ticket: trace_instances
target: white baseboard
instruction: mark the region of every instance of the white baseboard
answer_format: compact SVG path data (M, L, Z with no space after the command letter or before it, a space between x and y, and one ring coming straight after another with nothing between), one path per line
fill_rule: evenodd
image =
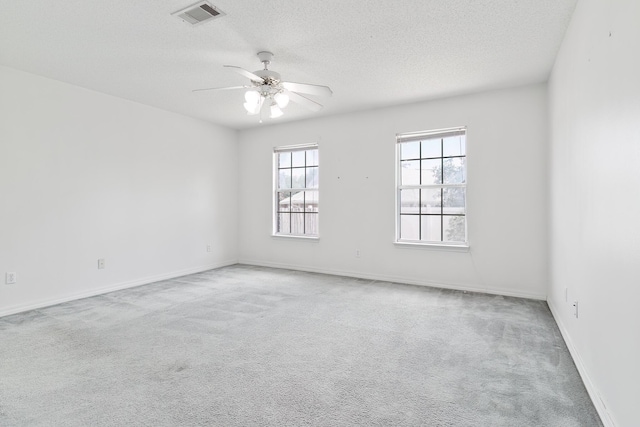
M170 279L226 266L236 264L238 260L232 260L174 271L113 284L81 292L69 294L56 298L42 300L0 309L0 317L54 305L79 299L86 298L120 290L148 284L159 281Z
M247 259L240 259L238 263L242 264L302 271L357 278L414 285L457 290L471 292L475 292L506 296L540 300L546 300L546 295L521 292L516 292L498 289L474 287L461 284L455 284L439 283L392 275L370 274L370 273L312 267L281 263L266 262Z
M608 411L604 402L592 381L579 353L572 340L567 329L558 314L559 313L557 309L549 298L547 303L570 353L587 391L599 415L604 427L617 427L611 415Z

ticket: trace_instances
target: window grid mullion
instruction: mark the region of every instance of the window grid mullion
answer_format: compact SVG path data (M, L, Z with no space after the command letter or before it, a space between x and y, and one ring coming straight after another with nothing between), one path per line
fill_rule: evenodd
M451 156L445 156L427 157L421 158L424 160L436 160L441 159L460 158L464 158L467 156L463 155L453 155ZM414 161L420 160L420 158L408 158L406 159L402 159L399 161L403 162Z
M441 201L440 199L440 210L441 214L440 221L440 227L441 235L440 242L444 241L444 226L443 207L444 203L443 190L441 187L440 192ZM444 158L441 158L441 184L444 184ZM440 138L441 146L441 155L445 154L444 153L444 138Z
M419 240L422 240L422 202L421 204L422 191L420 188L418 191L418 235ZM419 144L419 155L420 159L419 164L419 180L421 186L423 182L422 173L423 169L422 166L422 141Z
M303 234L306 234L306 191L303 190L303 202L302 213L303 225L302 230L303 228ZM305 150L304 171L304 185L306 189L307 183L307 156L308 152L306 151Z
M466 184L464 183L462 184L447 184L443 185L439 184L434 184L412 185L401 185L397 187L400 189L417 189L440 188L465 188Z

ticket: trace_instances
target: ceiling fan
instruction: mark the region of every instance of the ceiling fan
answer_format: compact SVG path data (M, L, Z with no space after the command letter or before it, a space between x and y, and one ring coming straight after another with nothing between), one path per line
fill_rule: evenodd
M250 84L241 86L208 88L192 90L194 92L224 90L246 89L244 106L250 116L260 114L260 122L262 122L262 117L268 109L270 118L277 118L283 114L282 109L286 107L290 100L313 111L320 111L324 107L317 102L301 94L324 96L331 96L333 92L329 87L318 85L282 81L279 73L268 69L274 55L270 52L263 51L256 54L264 66L264 69L251 72L237 66L223 65L250 79Z

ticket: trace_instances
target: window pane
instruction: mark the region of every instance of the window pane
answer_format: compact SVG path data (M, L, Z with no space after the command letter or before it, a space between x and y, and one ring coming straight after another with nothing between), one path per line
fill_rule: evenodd
M419 214L419 199L420 189L404 189L400 191L400 214Z
M443 213L448 214L465 214L465 188L444 188L443 191Z
M304 192L304 198L305 202L304 209L305 212L318 212L318 192L316 191L306 191L308 192Z
M293 152L292 153L292 166L295 167L301 167L305 166L305 151L295 151Z
M466 155L466 140L465 136L459 136L444 138L443 143L443 157L456 156L462 156Z
M290 232L290 214L286 213L279 213L278 216L277 232L283 234L289 234Z
M279 177L278 182L278 188L280 189L287 188L291 188L291 169L280 169L278 172Z
M423 141L422 140L421 157L424 158L431 158L442 157L441 143L441 139L431 139Z
M306 170L306 187L309 188L318 188L318 167L307 167Z
M443 160L443 165L444 171L443 176L445 184L458 184L466 182L465 159L463 158L449 158Z
M312 150L307 150L306 153L306 166L317 166L318 164L318 152L317 148Z
M318 233L318 214L312 213L310 214L305 214L305 234L310 235L317 235Z
M303 212L304 210L304 192L300 191L296 193L295 192L290 194L292 194L291 199L291 211L294 212Z
M400 143L401 154L400 158L403 160L408 159L416 159L420 158L420 141L414 141L412 142Z
M278 192L278 211L281 212L288 212L290 211L291 201L291 193L289 192Z
M419 223L420 215L400 215L400 239L407 240L419 240Z
M421 231L422 233L421 240L426 241L437 242L441 242L441 231L442 217L439 215L421 215Z
M291 234L304 234L304 216L306 216L302 213L292 213L291 216Z
M291 153L289 152L283 152L278 154L279 161L278 163L280 168L290 167L291 165Z
M421 213L423 214L427 213L432 214L441 214L441 207L442 203L441 198L441 188L434 188L432 189L421 189L422 194L421 201Z
M465 216L450 216L444 215L443 217L444 237L443 241L454 242L465 242Z
M291 188L304 188L305 186L305 168L293 168L295 169L291 169L292 179L292 184Z
M435 184L441 184L441 159L432 159L430 160L421 160L422 167L421 176L422 182L420 183L424 185Z
M420 185L420 173L419 169L420 165L420 160L414 161L401 161L401 185Z

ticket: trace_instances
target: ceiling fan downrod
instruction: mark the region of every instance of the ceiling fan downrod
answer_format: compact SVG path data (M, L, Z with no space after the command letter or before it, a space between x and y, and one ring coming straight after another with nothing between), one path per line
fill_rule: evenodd
M257 53L257 55L259 59L264 65L264 70L268 70L268 66L269 66L274 55L273 53L266 51L262 51Z

